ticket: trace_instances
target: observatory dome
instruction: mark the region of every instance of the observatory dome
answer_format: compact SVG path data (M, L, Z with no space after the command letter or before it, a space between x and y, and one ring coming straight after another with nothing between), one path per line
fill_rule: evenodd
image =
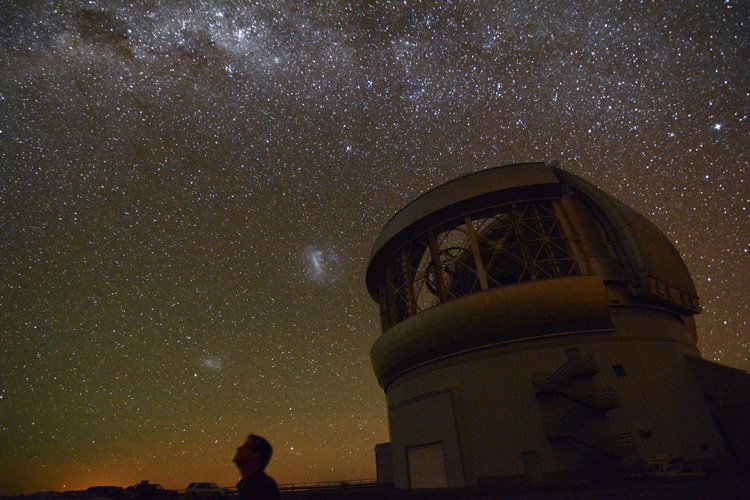
M581 178L552 164L526 163L487 169L442 184L409 203L388 222L374 244L366 275L367 289L379 306L383 332L371 347L372 366L387 398L390 441L376 448L379 477L401 489L488 485L511 487L574 482L609 471L627 477L662 463L683 463L706 471L728 457L745 464L748 456L748 396L741 389L724 396L728 378L749 381L748 375L700 359L693 316L700 311L695 287L686 265L668 238L644 216Z
M376 373L383 384L399 372L420 363L459 350L543 335L560 334L583 327L594 330L612 327L609 305L641 305L669 312L692 324L688 317L700 311L695 286L686 265L668 238L645 217L585 180L552 164L526 163L492 168L466 175L432 189L405 206L386 225L373 246L366 278L369 293L380 305L384 334L371 350Z

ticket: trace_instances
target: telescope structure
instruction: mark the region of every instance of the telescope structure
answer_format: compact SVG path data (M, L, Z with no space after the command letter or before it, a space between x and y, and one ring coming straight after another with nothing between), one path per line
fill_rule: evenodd
M403 488L515 486L568 482L606 473L631 473L635 470L704 469L730 463L747 463L750 435L750 378L747 373L701 359L693 316L701 311L696 290L687 267L667 237L646 218L588 182L551 164L529 163L492 168L460 177L429 191L407 205L388 222L373 247L366 275L368 292L379 305L383 333L371 348L372 366L387 399L390 442L376 447L379 480Z

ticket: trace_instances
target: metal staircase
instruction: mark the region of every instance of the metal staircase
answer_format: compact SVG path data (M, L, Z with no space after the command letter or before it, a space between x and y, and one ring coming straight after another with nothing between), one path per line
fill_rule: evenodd
M632 436L628 433L617 434L609 436L599 436L580 428L576 429L567 427L556 422L550 422L545 424L547 435L550 440L558 440L567 439L571 440L612 457L623 457L629 455L634 446Z
M634 447L630 434L620 434L609 436L598 436L587 429L587 423L594 415L604 413L620 406L615 390L610 387L587 389L576 386L575 382L577 378L590 377L600 372L593 355L579 356L577 351L569 355L569 359L554 372L547 372L534 375L532 381L536 397L542 400L558 395L574 404L565 415L549 416L545 419L545 429L549 441L571 440L612 457L624 457L629 455Z
M559 388L569 383L571 379L577 376L593 375L599 372L598 367L592 354L587 356L573 357L569 359L557 370L552 373L543 373L534 375L533 379L535 390L538 395L543 394L556 392Z

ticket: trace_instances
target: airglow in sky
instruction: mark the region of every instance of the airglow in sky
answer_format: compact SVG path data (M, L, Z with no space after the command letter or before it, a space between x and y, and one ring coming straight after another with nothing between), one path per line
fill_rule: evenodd
M371 245L388 219L414 197L456 176L507 163L555 160L650 218L676 243L694 277L704 311L698 316L699 344L706 359L750 369L747 285L750 280L750 90L748 2L313 2L156 1L4 2L0 6L0 264L0 494L83 488L97 484L131 485L144 478L176 489L198 480L233 485L239 476L229 460L250 431L267 437L276 449L269 471L280 483L373 478L375 443L388 441L385 400L370 367L369 348L380 333L377 307L365 292L364 274Z

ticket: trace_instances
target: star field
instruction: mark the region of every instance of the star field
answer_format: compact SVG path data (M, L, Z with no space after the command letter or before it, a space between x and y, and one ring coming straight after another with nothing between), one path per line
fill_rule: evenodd
M250 431L266 436L276 448L269 472L281 483L374 477L374 444L388 440L385 400L370 367L369 348L380 332L377 306L366 293L363 279L370 247L385 222L410 199L456 176L504 163L555 160L650 217L675 243L693 274L704 311L698 317L699 345L706 358L750 370L750 312L746 283L750 282L750 2L643 2L442 2L438 5L404 2L163 2L128 5L118 2L4 2L0 7L0 331L0 494L83 488L96 484L128 485L146 479L179 489L196 480L232 485L239 477L229 459Z

